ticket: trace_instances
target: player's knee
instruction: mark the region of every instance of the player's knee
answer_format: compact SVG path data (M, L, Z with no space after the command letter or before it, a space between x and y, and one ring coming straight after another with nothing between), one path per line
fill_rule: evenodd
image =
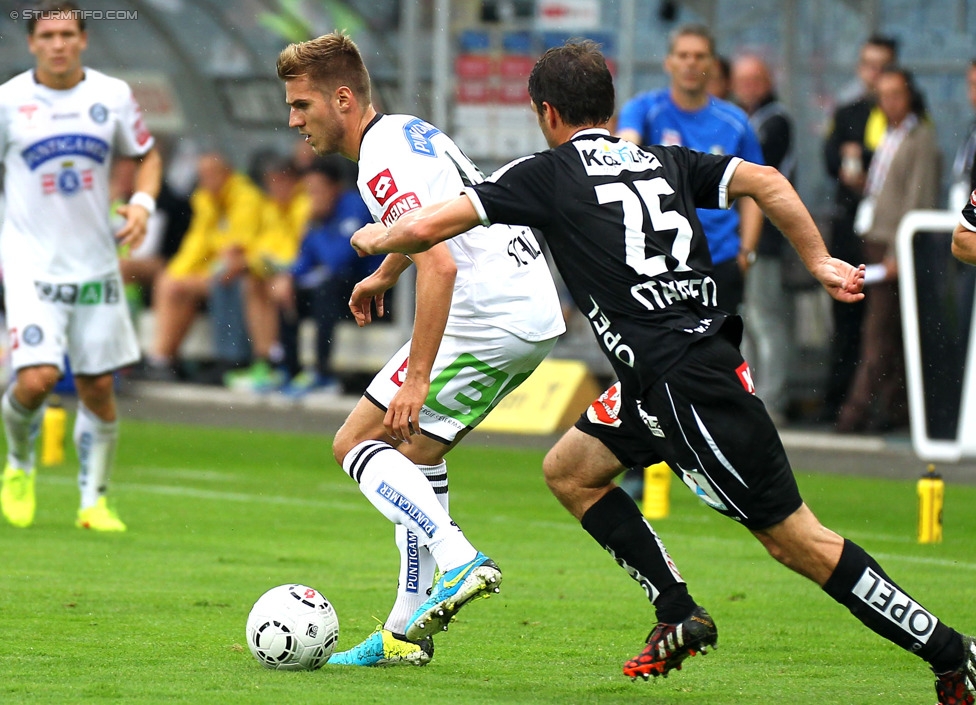
M57 367L48 365L43 365L22 369L17 376L17 395L22 401L26 401L29 408L37 408L51 392L59 379L61 374Z

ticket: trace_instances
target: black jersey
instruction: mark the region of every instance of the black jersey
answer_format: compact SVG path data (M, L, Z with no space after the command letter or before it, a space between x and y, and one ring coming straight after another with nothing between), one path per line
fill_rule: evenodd
M519 223L539 228L545 236L555 262L580 311L588 317L597 338L625 388L645 390L681 357L695 340L715 334L730 315L719 310L707 240L694 209L727 207L726 188L739 158L706 154L681 147L638 147L598 129L588 129L559 147L514 161L468 191L486 223Z

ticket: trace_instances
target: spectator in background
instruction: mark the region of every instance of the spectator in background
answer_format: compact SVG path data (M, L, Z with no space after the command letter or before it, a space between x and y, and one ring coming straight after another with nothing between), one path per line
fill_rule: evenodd
M224 382L229 388L261 392L280 387L284 380L282 373L274 367L283 360L279 340L278 309L274 297L274 289L278 274L288 270L296 258L311 210L311 202L298 171L289 160L279 157L265 160L261 168L260 178L266 196L262 207L260 231L246 250L247 270L243 284L245 313L252 357L252 365L244 370L226 372Z
M297 259L289 270L276 275L273 290L280 317L280 338L284 356L284 367L289 380L283 391L287 396L299 397L315 389L337 389L337 384L330 363L333 332L336 322L349 314L348 301L355 282L372 271L381 259L360 260L349 243L352 234L366 223L372 222L372 217L357 191L343 182L344 168L338 157L323 157L313 161L304 177L305 188L311 200L311 216ZM302 369L299 353L298 338L299 321L311 317L316 327L315 363L312 369ZM365 269L361 264L368 261L373 265Z
M869 38L861 48L857 69L860 91L836 110L824 149L827 173L837 181L831 219L831 251L842 260L858 263L863 261L861 241L854 231L854 220L872 157L886 129L886 120L876 101L876 83L883 67L897 60L897 44L893 39L876 35ZM833 333L830 346L829 366L821 418L829 423L834 421L851 382L860 352L861 328L865 302L843 305L832 301Z
M207 301L213 324L218 371L238 367L246 363L250 357L243 312L241 285L247 266L246 252L258 237L264 198L261 192L245 175L235 173L221 153L209 152L198 158L198 185L191 196L191 224L177 253L156 280L154 301L155 331L152 347L147 357L147 377L154 379L175 379L177 354L201 304Z
M792 296L783 283L783 252L790 246L769 219L764 217L760 239L756 247L756 258L745 284L744 323L754 354L751 366L755 375L756 391L765 404L772 419L779 425L785 421L788 404L787 375L793 353L793 315ZM793 143L793 122L785 107L777 98L769 68L763 59L755 55L742 55L734 61L731 70L731 92L748 115L750 124L758 137L765 163L776 168L792 182L795 175L796 158Z
M723 100L730 100L730 81L732 64L726 57L716 54L711 71L709 73L706 91L714 97Z
M670 78L670 88L639 95L627 102L619 113L617 135L636 144L681 145L707 153L734 155L755 163L762 163L761 148L744 112L737 106L709 95L706 84L715 64L714 37L704 25L689 24L679 27L671 33L664 67ZM738 204L738 209L718 210L698 209L697 214L706 232L714 268L712 275L717 284L719 307L731 313L737 313L744 296L744 274L754 259L762 223L762 213L751 198L743 198Z
M895 241L898 224L910 209L935 208L940 188L940 155L934 128L927 118L924 99L915 85L911 72L896 66L888 66L881 71L876 84L878 102L888 126L867 172L864 194L856 213L855 230L863 239L863 252L866 265L865 284L869 290L866 297L860 357L850 389L839 414L836 427L839 432L880 431L906 425L908 420Z
M974 120L965 139L957 150L953 164L948 206L950 210L957 211L962 209L968 201L972 192L976 189L976 143L976 120ZM976 110L976 59L972 59L969 64L967 71L967 82L969 102Z

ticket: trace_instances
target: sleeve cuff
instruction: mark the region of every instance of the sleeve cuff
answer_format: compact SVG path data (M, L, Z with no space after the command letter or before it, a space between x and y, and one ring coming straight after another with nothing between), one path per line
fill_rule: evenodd
M462 193L468 197L476 211L477 214L482 225L486 227L490 226L491 223L476 191L469 187L464 189Z
M728 186L735 171L739 164L744 161L738 157L733 157L730 161L722 177L719 187L719 200L718 205L720 209L727 209L731 206L728 197Z
M974 225L966 218L964 214L961 214L959 220L959 224L972 232L976 232L976 225Z

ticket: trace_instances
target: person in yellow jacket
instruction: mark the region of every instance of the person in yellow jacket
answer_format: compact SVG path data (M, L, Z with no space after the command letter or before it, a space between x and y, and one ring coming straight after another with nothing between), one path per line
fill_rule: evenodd
M215 352L218 364L229 369L246 363L250 356L241 298L242 281L248 270L248 255L259 238L265 199L259 188L245 175L236 173L221 153L212 152L201 155L198 162L198 185L191 197L191 222L180 248L155 283L153 306L155 317L154 341L147 357L147 376L158 379L176 378L175 361L181 344L202 302L208 301L215 332Z
M281 347L278 341L279 327L278 310L273 294L277 274L287 270L296 259L311 210L311 202L297 169L288 159L273 159L264 166L261 176L265 196L261 212L261 228L253 242L246 249L247 271L244 281L245 316L251 345L252 364L248 369L227 373L224 377L225 386L251 391L268 391L284 383L284 375L273 368L273 363L282 359Z

